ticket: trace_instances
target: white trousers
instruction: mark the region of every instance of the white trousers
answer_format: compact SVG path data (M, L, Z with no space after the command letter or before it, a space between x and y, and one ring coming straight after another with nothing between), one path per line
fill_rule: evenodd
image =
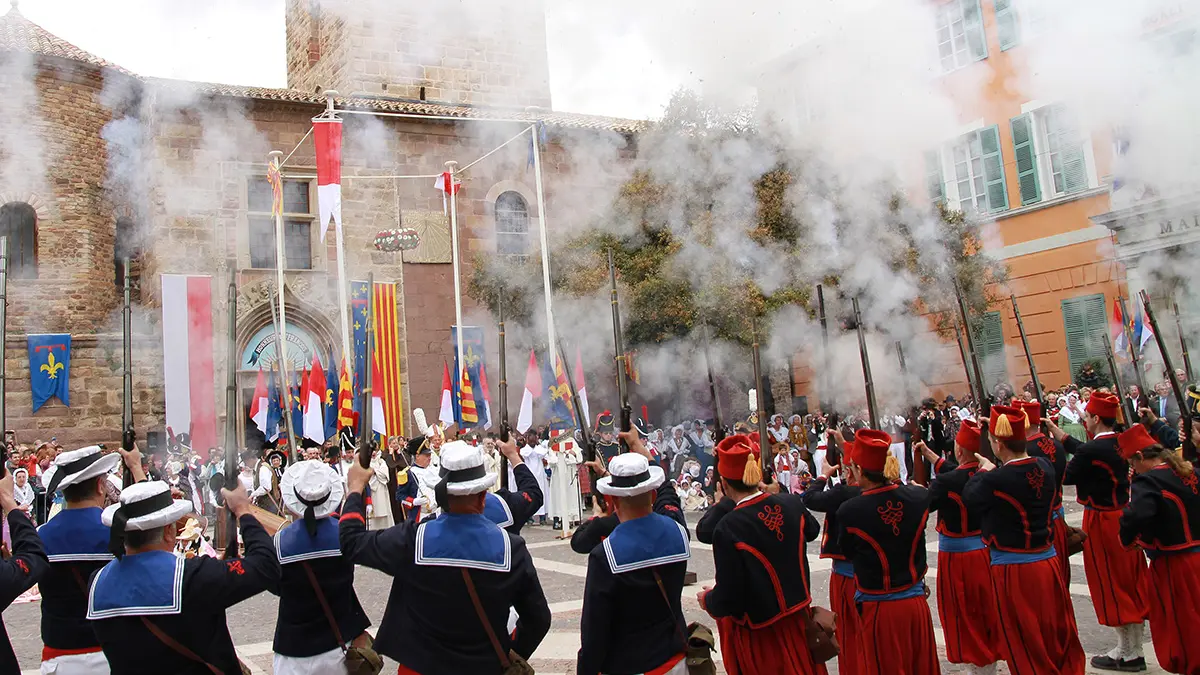
M40 668L40 674L45 675L106 675L111 672L106 658L102 652L92 652L92 653L64 655L42 662Z
M343 652L339 647L324 653L309 657L293 657L275 654L273 661L273 674L278 675L345 675L347 671L345 665Z

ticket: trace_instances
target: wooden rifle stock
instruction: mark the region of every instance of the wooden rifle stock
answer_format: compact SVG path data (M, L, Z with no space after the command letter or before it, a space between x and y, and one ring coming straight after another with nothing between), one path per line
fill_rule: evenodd
M1044 399L1043 392L1024 326L1022 317L1014 293L1010 297L1023 348L1031 376L1031 380L1035 390L1034 395L1035 399L1038 403L1043 415L1049 415ZM1036 421L1044 434L1046 430L1040 420ZM1114 372L1114 383L1118 380Z
M1188 344L1182 324L1177 301L1172 303L1175 320L1179 337L1186 378L1189 382L1193 382L1194 372L1190 360Z
M869 358L861 316L858 299L854 296L852 303L860 351L860 358L864 377L866 398L868 407L868 413L871 429L880 430L875 393Z
M989 432L991 397L986 388L986 383L979 362L973 339L964 298L956 280L954 286L961 323L975 381L976 395L976 401L980 411L980 454L990 460L995 462L995 457L991 449L989 438Z

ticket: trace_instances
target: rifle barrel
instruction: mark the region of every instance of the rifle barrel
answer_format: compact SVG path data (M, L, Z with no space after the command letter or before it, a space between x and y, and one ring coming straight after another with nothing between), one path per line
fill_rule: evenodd
M1106 332L1103 336L1107 359L1114 384L1115 392L1123 406L1126 400L1120 379L1110 338ZM1135 419L1138 413L1136 409L1133 412ZM1128 420L1131 425L1134 420Z
M237 314L237 284L232 278L228 286L227 317L228 330L227 343L228 353L226 365L228 371L226 391L226 412L224 478L226 489L234 490L238 483L238 457L237 424L236 375L238 361L236 324ZM236 557L238 549L237 534L237 517L229 510L228 541L225 551L225 557Z
M560 338L557 347L559 357L564 363L563 369L570 392L573 405L573 412L580 431L580 440L583 445L583 454L586 462L594 461L596 456L595 447L591 438L588 420L584 420L582 403L573 381L573 374L570 369L565 366L565 352ZM588 493L588 501L590 502L598 477L595 469L589 466L588 470L590 482Z
M619 298L616 280L616 270L611 247L608 251L608 260L610 276L613 329L618 395L621 406L620 431L630 431L632 423L631 419L632 411L629 403L627 377L627 366L619 307ZM622 453L626 450L622 441Z
M364 468L369 468L374 450L373 409L373 363L375 343L374 336L374 316L373 303L367 301L367 316L365 322L365 355L362 378L364 383L362 398L359 427L358 462ZM368 274L367 286L369 298L374 289L373 272ZM463 340L461 324L458 336L459 341ZM466 368L465 364L460 364L460 368Z
M1150 299L1146 291L1142 290L1139 294L1147 319L1151 326L1163 360L1171 386L1184 422L1184 432L1182 440L1183 454L1185 458L1191 459L1195 452L1192 441L1192 409L1188 404L1183 385L1179 380L1174 369L1168 349L1155 316Z
M821 399L825 399L829 404L831 409L836 407L836 401L829 373L830 358L829 353L829 336L825 303L822 284L817 284L818 311L819 319L822 332L822 363L820 383L822 387ZM818 400L818 407L825 410L821 400Z
M880 429L875 391L870 365L869 358L861 316L858 298L854 296L852 303L860 351L860 357L864 378L870 424L872 429Z
M1129 316L1126 301L1124 297L1119 297L1118 301L1120 305L1123 319L1122 329L1123 333L1129 353L1131 362L1135 375L1135 382L1138 386L1140 392L1144 394L1147 390L1144 381L1141 365L1141 360L1138 352L1138 348L1134 343L1132 330L1129 324Z
M498 401L500 437L501 441L507 443L510 437L508 418L508 398L506 360L506 340L503 297L498 298L498 366L499 380ZM508 488L508 460L504 454L500 452L500 486L503 490Z
M707 373L711 399L713 406L715 428L714 441L719 443L725 436L720 403L717 392L713 373L709 339L709 332L708 323L703 323L704 353L706 361Z
M977 388L977 404L980 409L981 417L979 421L981 429L981 454L990 460L994 459L988 436L988 428L990 416L991 397L987 390L986 381L983 376L973 338L965 302L956 279L954 289L967 348Z
M7 325L6 320L8 264L8 236L0 236L0 430L7 430L5 402L6 394L6 361L5 357L6 347ZM0 444L0 476L5 476L8 457L7 438L7 433L4 442Z
M1194 376L1189 354L1188 343L1183 329L1177 301L1172 302L1174 316L1178 332L1184 365L1185 373L1189 382L1193 381Z
M758 424L761 468L765 480L770 467L770 462L768 458L771 452L771 444L765 408L765 390L761 367L759 336L757 321L755 321L753 327L754 339L752 345L752 366L756 392L756 413Z
M135 433L133 423L132 351L131 346L132 337L131 320L132 315L131 300L131 258L127 255L122 258L123 286L122 327L123 333L123 385L122 408L122 449L128 451L134 449ZM132 484L133 477L128 467L122 466L122 482L124 488Z
M1044 409L1044 404L1042 390L1036 366L1029 345L1021 314L1014 294L1010 296L1015 318L1031 375L1031 379L1035 390L1034 394L1037 401Z

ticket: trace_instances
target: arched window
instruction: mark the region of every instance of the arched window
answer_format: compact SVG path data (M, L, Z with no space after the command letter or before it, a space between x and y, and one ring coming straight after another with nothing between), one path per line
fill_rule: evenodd
M495 204L496 237L497 241L497 253L503 255L525 255L528 251L527 237L529 228L529 214L527 202L519 193L512 191L501 193L497 198Z
M0 207L0 236L8 236L8 273L10 278L23 279L37 279L37 215L34 207L24 202L9 202Z

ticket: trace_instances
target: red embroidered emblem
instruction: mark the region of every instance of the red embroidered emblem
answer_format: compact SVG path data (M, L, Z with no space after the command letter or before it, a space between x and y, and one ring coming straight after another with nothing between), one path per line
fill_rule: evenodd
M1026 474L1026 478L1029 485L1035 492L1039 500L1042 496L1042 492L1045 482L1045 473L1040 467Z
M30 571L26 562L22 559L17 558L15 561L16 565L20 568L25 575L29 575Z
M1197 486L1200 480L1194 472L1186 477L1182 477L1181 479L1184 484L1189 487L1193 494L1200 494L1200 487Z
M1056 453L1057 451L1054 443L1049 437L1044 437L1038 440L1038 447L1046 457L1052 464L1056 463Z
M781 506L777 505L767 505L758 514L758 518L763 521L766 528L774 532L779 541L784 541L784 535L782 528L784 518L781 511Z
M892 528L893 534L898 536L900 532L899 524L903 518L903 503L888 500L885 506L878 507L877 510L880 515L882 522Z
M532 499L527 492L522 492L521 494L523 498L528 502L526 503L532 503Z
M244 575L245 573L241 560L227 561L227 567L229 572L234 573L238 575Z

